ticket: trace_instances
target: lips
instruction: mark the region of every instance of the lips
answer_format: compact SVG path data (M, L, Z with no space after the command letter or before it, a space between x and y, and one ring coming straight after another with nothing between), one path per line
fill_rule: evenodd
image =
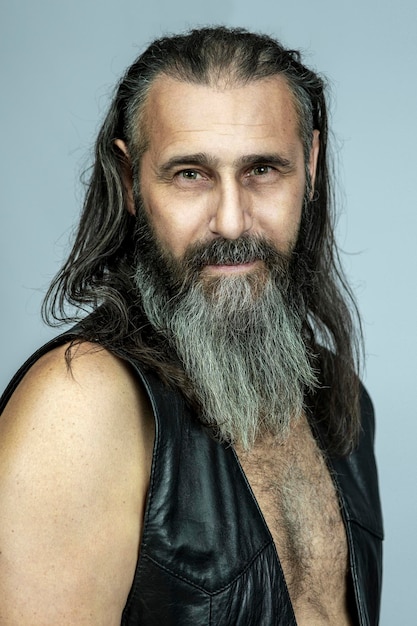
M243 263L225 263L207 264L203 271L210 273L228 273L233 274L246 272L259 266L263 262L259 260L252 261Z

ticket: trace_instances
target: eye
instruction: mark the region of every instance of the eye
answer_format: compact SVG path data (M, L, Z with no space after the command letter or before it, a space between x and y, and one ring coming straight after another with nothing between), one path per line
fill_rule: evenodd
M270 166L260 164L262 165L258 165L253 168L251 173L256 176L263 176L268 174L274 169Z
M193 191L199 191L204 188L208 185L210 181L210 177L203 171L191 168L186 168L177 171L174 175L175 182L178 187L182 189Z
M191 169L186 169L181 171L176 175L188 181L192 181L197 180L201 178L201 174L195 170Z

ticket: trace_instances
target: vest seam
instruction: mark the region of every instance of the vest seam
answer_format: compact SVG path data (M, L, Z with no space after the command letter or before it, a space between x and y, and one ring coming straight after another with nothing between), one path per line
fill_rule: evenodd
M174 577L186 583L204 593L211 598L223 592L236 582L240 578L241 578L252 565L255 560L259 558L260 554L274 543L270 540L260 548L253 556L241 571L230 581L222 587L214 591L209 591L203 587L200 586L186 577L172 570L158 561L148 554L142 554L142 560L147 560Z
M353 516L348 514L346 517L346 522L355 524L378 539L382 541L384 540L384 535L383 531L363 522L357 518Z
M360 626L365 626L368 622L363 605L361 590L358 577L356 551L355 543L353 540L350 524L346 523L346 534L348 545L348 549L350 557L350 566L352 579L356 601L356 604Z
M349 564L356 604L357 615L360 626L365 626L368 622L366 616L366 612L363 605L362 591L359 583L356 550L356 546L352 534L351 524L355 523L350 514L350 510L347 503L346 498L339 481L339 474L335 470L331 459L327 456L328 466L335 486L338 499L340 503L342 517L345 529L348 551Z
M138 375L139 380L145 389L146 395L151 405L153 414L155 429L155 438L152 453L152 459L149 480L149 485L146 499L142 533L142 539L140 542L140 550L138 564L139 565L141 554L147 545L146 539L147 531L149 527L152 506L155 496L155 484L157 479L156 475L159 470L158 464L161 445L161 424L159 412L159 408L155 399L153 391L144 372L137 364L132 362L133 367Z

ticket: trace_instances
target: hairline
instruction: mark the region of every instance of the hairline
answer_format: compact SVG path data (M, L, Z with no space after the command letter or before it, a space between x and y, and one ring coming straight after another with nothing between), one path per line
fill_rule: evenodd
M188 79L180 75L180 71L170 68L165 68L154 75L147 85L145 89L141 89L136 98L137 105L132 107L133 110L129 122L129 140L130 155L134 170L138 172L141 159L149 146L149 139L148 132L149 128L147 116L150 94L155 84L163 79L170 79L180 83L229 90L251 84L280 79L284 81L291 97L297 119L297 128L300 140L302 141L306 171L308 172L308 159L312 143L313 133L313 123L306 129L306 106L303 107L301 99L301 90L282 70L266 76L253 76L245 79L237 76L231 65L229 77L225 78L215 79L213 69L210 74L202 79Z

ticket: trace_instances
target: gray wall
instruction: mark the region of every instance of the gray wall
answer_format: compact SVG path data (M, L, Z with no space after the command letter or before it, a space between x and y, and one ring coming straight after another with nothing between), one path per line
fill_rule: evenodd
M374 400L378 419L377 446L386 527L385 568L382 625L415 623L415 563L417 558L416 517L416 408L412 398L416 377L416 211L414 195L417 167L415 150L417 98L416 75L417 45L417 5L414 0L352 0L344 3L333 0L262 0L212 0L208 4L187 0L142 2L130 0L73 0L63 3L55 0L2 0L0 7L1 114L0 259L2 305L0 333L1 358L0 387L4 385L25 357L55 331L42 327L38 312L42 294L68 248L68 237L77 218L82 196L78 176L88 161L89 150L114 82L144 44L162 33L198 24L223 23L263 30L279 37L290 46L306 50L306 61L328 75L332 83L334 124L343 209L339 224L339 238L345 253L345 263L363 314L367 351L367 367L364 378Z

